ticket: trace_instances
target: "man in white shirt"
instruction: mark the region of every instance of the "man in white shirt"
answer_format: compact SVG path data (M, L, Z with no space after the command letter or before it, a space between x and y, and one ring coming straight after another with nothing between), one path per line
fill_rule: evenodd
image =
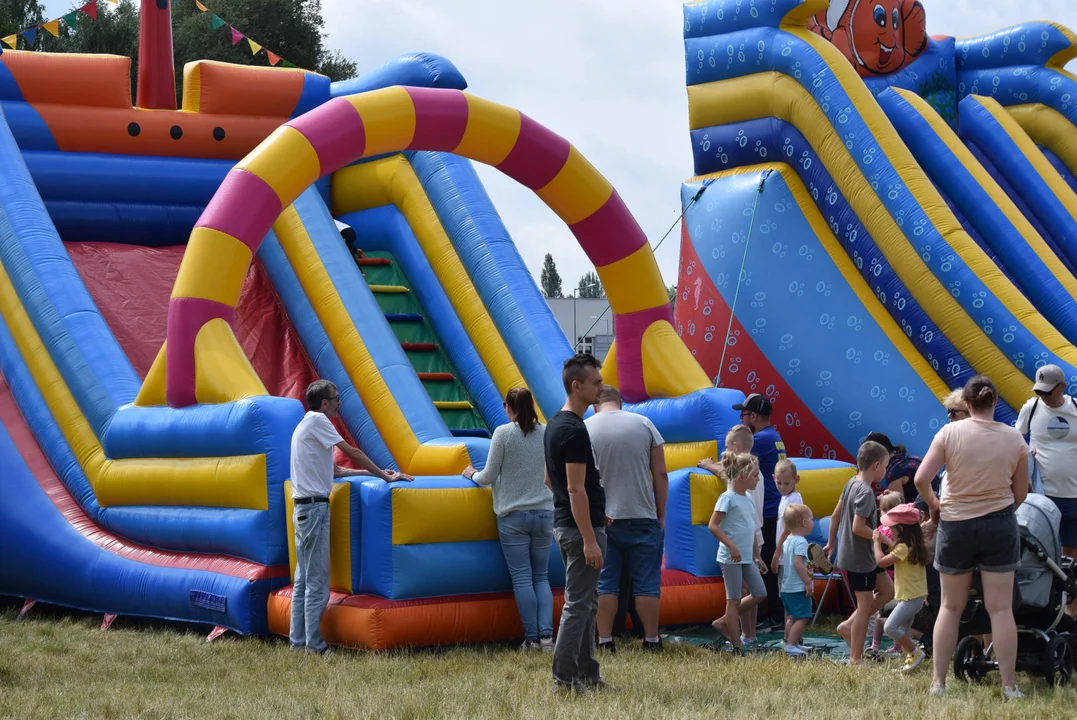
M1061 512L1060 536L1063 554L1077 558L1077 402L1066 394L1067 382L1063 370L1056 365L1046 365L1037 369L1033 390L1036 396L1028 401L1021 409L1016 427L1027 439L1039 470L1043 493L1053 501ZM1071 614L1077 611L1077 601L1069 606Z
M340 413L340 397L336 387L327 380L317 380L306 389L305 399L308 410L292 435L290 465L294 508L293 517L296 551L296 563L291 610L290 639L292 649L324 653L327 646L320 632L320 623L329 598L330 554L329 498L334 478L369 474L385 481L410 480L409 476L390 470L379 469L365 454L342 439L330 420ZM333 453L334 446L364 470L346 469L334 463Z

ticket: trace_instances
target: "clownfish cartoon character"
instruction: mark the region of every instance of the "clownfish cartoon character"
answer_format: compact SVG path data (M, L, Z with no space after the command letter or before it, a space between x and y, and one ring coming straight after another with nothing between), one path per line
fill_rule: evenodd
M926 13L919 0L833 0L828 10L819 12L809 23L809 29L827 39L846 55L861 77L893 74L907 66L927 48Z

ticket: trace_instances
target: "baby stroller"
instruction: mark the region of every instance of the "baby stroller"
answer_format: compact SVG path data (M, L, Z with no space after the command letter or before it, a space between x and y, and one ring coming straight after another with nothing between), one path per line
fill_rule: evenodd
M1077 622L1065 612L1066 604L1077 596L1077 570L1073 559L1061 555L1059 532L1061 515L1054 503L1043 495L1029 494L1017 511L1022 553L1015 580L1013 609L1018 631L1017 670L1043 675L1048 684L1066 685L1072 677L1077 646ZM959 634L960 639L954 654L954 673L958 677L978 682L999 665L991 656L991 646L985 648L976 636L991 633L990 620L982 599L982 588L977 578L973 583L968 604L962 616Z

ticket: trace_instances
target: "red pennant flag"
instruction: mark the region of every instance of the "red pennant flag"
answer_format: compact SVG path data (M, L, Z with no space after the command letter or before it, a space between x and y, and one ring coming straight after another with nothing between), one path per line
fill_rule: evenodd
M246 37L239 31L233 27L230 26L231 36L231 41L232 45L236 45Z
M80 8L83 12L96 21L98 17L98 11L97 0L91 0Z
M272 52L267 50L267 55L270 65L274 66L278 64L281 60L280 56L279 56Z

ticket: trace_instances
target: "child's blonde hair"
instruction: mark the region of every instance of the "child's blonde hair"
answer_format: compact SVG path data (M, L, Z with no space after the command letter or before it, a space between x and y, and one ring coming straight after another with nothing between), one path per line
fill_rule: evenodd
M789 474L796 478L797 474L797 468L794 462L788 459L783 459L778 461L775 467L774 475L781 474Z
M878 500L878 507L880 515L886 513L905 502L904 496L900 493L895 491L888 491L881 495Z
M742 423L731 428L727 433L725 439L725 445L726 451L729 451L730 446L735 443L739 445L744 453L750 452L754 444L754 436L750 428Z
M785 527L790 528L802 526L812 515L810 509L806 505L799 503L791 503L785 509L782 519Z
M749 473L754 469L758 467L758 459L749 453L735 453L731 451L724 451L721 457L720 462L723 478L730 489L734 482L741 476Z

